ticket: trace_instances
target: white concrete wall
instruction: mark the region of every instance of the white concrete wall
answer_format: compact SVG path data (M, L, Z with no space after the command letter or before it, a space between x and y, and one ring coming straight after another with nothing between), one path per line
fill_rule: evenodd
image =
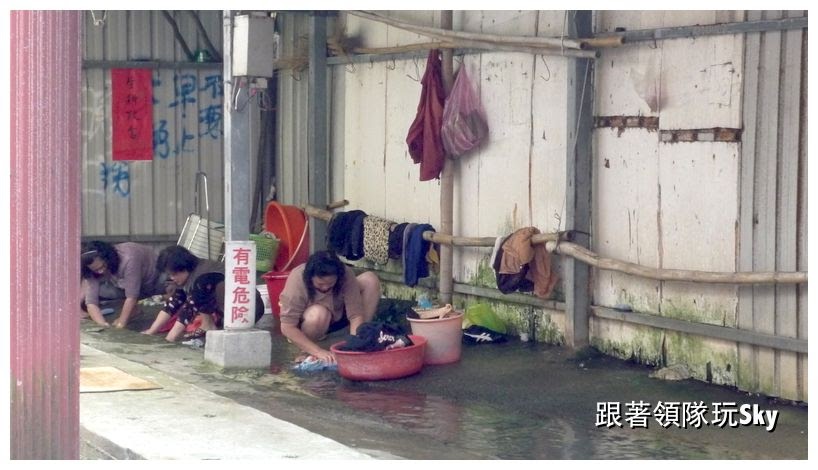
M661 143L660 130L696 129L717 127L741 128L741 74L743 67L742 35L647 42L605 51L597 63L596 116L658 116L659 130L602 128L596 130L593 248L601 255L651 267L732 272L736 269L740 143L691 142ZM604 306L629 305L633 310L685 320L735 327L737 298L736 287L651 281L611 272L597 271L593 303ZM597 341L624 357L636 357L648 362L687 363L698 378L707 379L708 371L714 382L735 385L736 344L702 338L694 338L595 319L591 325ZM598 30L655 28L736 20L717 12L601 12L597 18Z
M458 236L500 236L522 227L534 225L544 231L557 230L558 224L554 214L564 214L565 158L566 125L564 115L567 85L565 79L566 59L559 57L540 57L519 53L485 53L456 58L455 69L466 67L489 117L490 143L456 161L454 228ZM346 66L344 97L346 103L344 117L345 144L342 151L345 163L344 197L350 201L349 206L399 222L426 222L439 227L440 181L419 182L419 166L412 163L405 141L408 129L415 116L421 90L418 80L425 71L425 59ZM515 11L511 12L456 11L454 17L455 29L511 35L553 35L557 23L562 26L562 12ZM423 36L348 15L344 18L347 36L357 36L364 47L383 47L428 41ZM455 250L455 280L470 283L477 273L479 263L490 255L489 247ZM386 12L399 20L430 26L437 26L437 12Z
M737 269L741 143L716 142L661 143L661 130L716 128L742 128L743 34L644 42L604 50L596 63L594 116L650 116L659 118L659 128L594 129L593 249L601 255L650 267L733 272ZM455 162L454 231L459 236L501 236L531 224L546 233L566 228L558 220L565 217L567 66L571 59L518 53L485 53L468 55L454 67L467 67L489 117L490 137L488 144ZM410 159L404 139L415 114L422 85L414 80L422 76L426 60L346 66L342 100L346 101L343 123L344 147L333 151L344 156L345 165L343 194L352 207L399 222L426 222L439 226L439 182L418 182L418 168ZM736 287L653 281L605 271L593 271L593 304L608 307L624 304L639 312L731 327L736 325L738 298ZM595 344L613 354L652 363L686 363L697 378L730 385L736 385L737 344L595 319L590 327ZM507 35L560 36L566 19L563 11L455 11L453 29ZM628 30L741 21L744 12L700 11L604 11L595 13L595 30L601 34L622 26ZM424 37L348 15L343 17L347 36L357 36L364 47L381 47L428 41ZM490 248L456 248L454 272L456 282L475 283L486 268ZM437 26L436 12L382 12L414 24Z

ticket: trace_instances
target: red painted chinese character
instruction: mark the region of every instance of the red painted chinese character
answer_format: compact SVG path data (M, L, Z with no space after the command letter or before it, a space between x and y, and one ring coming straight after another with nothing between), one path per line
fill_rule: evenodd
M233 291L233 303L246 304L250 302L249 290L244 287L236 287Z
M237 248L234 252L233 258L237 261L238 264L249 264L249 258L251 250L247 248Z
M234 306L232 309L232 313L231 318L234 322L238 319L242 319L243 324L248 322L245 317L249 309L243 306Z
M234 281L238 284L250 284L250 272L249 268L245 267L236 267L231 271L234 277Z

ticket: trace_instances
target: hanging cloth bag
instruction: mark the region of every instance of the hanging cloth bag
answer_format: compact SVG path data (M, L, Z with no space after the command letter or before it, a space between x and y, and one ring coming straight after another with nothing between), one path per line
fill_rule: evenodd
M443 121L441 135L445 149L448 155L453 158L463 155L482 144L488 136L488 126L485 112L474 90L467 74L465 66L461 66L459 70L450 94L446 100L443 113Z
M414 163L420 164L420 181L426 181L438 178L443 168L445 156L445 151L441 137L441 127L443 116L443 109L446 96L441 73L442 68L439 50L433 48L429 53L425 72L421 81L422 85L421 95L417 110L416 116L409 129L406 141L408 145L409 153Z

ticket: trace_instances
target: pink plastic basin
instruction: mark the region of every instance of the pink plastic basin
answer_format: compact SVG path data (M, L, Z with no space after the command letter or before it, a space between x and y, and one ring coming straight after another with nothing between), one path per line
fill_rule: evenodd
M425 337L414 335L408 335L414 344L408 347L372 352L344 351L337 349L346 342L340 342L332 345L330 349L334 353L338 367L339 374L343 377L352 380L385 380L405 377L417 373L422 369L424 362L424 356L427 343Z
M441 319L419 319L407 317L413 334L422 336L427 339L428 343L425 354L425 364L431 365L448 364L459 361L461 357L462 341L462 321L464 316L463 312L457 312L455 315Z

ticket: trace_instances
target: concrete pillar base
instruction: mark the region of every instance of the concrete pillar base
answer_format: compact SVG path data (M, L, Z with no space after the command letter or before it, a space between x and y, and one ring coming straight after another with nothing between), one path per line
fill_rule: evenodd
M271 361L271 350L272 346L270 333L265 330L250 329L246 330L211 330L207 332L206 338L204 359L225 369L234 368L244 369L269 368Z

